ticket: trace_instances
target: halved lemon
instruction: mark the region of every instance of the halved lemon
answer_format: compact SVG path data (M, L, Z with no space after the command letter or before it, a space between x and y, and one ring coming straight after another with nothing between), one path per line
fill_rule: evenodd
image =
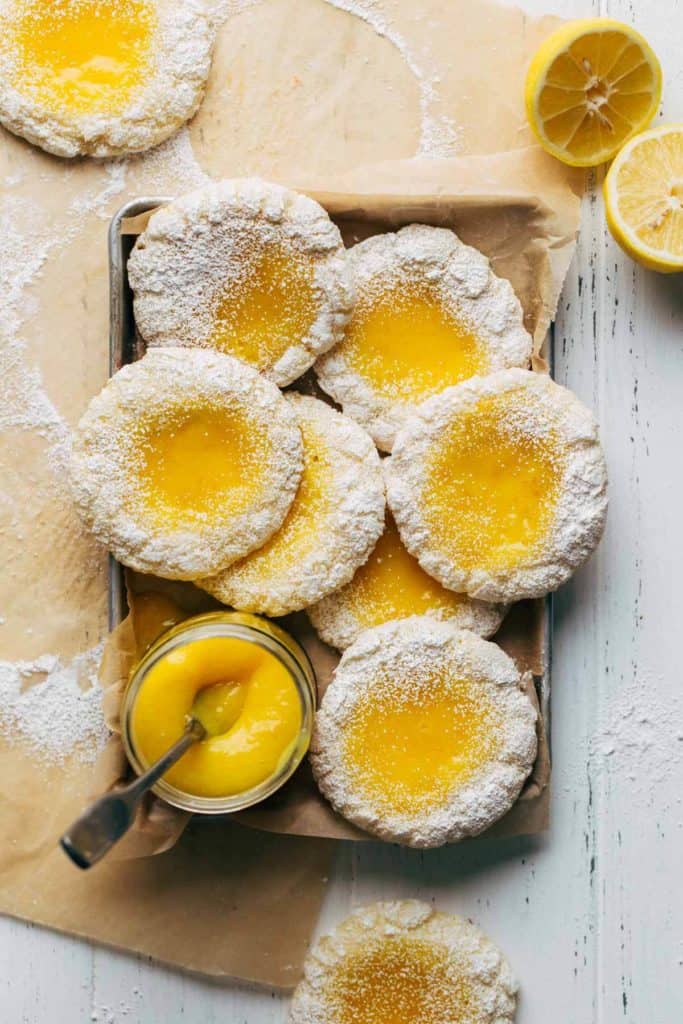
M526 111L532 128L546 151L567 164L574 166L595 166L612 158L626 141L649 124L659 105L662 85L661 67L656 56L644 38L630 26L609 18L592 18L570 22L558 29L541 45L532 60L527 75L525 90Z
M629 255L644 266L662 272L670 273L683 271L683 124L661 126L639 134L624 147L613 162L604 184L604 192L608 225L615 239Z

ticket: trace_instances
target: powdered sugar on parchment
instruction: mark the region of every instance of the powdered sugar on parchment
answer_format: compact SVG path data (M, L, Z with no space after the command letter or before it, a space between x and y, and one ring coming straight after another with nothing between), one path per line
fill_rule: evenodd
M62 763L74 754L81 763L93 763L110 735L105 725L101 702L101 691L96 678L103 647L101 643L69 660L48 653L30 661L0 661L0 731L5 741L27 745L35 759L46 764Z
M326 4L362 20L378 35L388 41L401 55L417 82L420 95L421 125L419 148L415 156L429 158L445 158L457 156L461 148L461 130L451 118L437 112L439 78L434 72L425 68L406 39L391 23L377 0L323 0ZM220 23L231 17L257 5L261 0L216 0L213 12L215 20Z

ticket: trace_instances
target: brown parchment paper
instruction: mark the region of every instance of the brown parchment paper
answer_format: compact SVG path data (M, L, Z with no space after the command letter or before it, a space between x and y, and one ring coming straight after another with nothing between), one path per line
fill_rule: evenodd
M538 244L546 249L553 270L546 311L538 310L539 336L571 252L570 240L578 221L578 179L535 148L522 109L522 85L528 58L558 19L534 18L494 0L377 0L372 6L375 25L320 0L261 0L231 18L220 29L206 98L188 130L155 151L121 161L59 161L0 129L1 271L10 266L8 286L0 291L0 540L0 658L9 664L53 652L65 661L96 644L106 632L106 554L84 533L64 483L64 458L69 431L108 375L107 222L122 202L141 194L173 195L195 184L197 169L212 177L254 174L296 186L347 195L441 196L455 193L532 196L543 216ZM330 844L257 832L222 823L210 838L193 824L171 850L153 858L118 860L81 875L56 848L57 837L93 791L92 767L74 757L46 767L35 759L30 742L16 734L0 734L0 911L95 941L145 954L191 970L285 986L295 982L319 906L330 861ZM429 115L450 118L457 127L458 160L430 159L435 148L424 145L424 75L429 76ZM149 815L146 843L157 850L169 835L167 820ZM514 255L501 251L497 256L514 266Z

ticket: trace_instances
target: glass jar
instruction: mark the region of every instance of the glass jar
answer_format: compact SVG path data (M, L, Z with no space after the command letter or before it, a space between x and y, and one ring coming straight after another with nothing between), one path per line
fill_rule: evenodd
M286 760L273 775L249 790L226 796L199 796L179 789L162 779L153 786L153 792L173 806L196 813L214 814L238 811L254 805L270 796L289 779L301 762L309 747L316 704L316 688L314 671L306 653L296 640L274 623L253 614L228 611L216 611L192 617L161 634L134 668L123 696L121 712L122 739L127 756L136 773L141 774L149 765L143 761L136 747L133 723L133 709L141 687L151 669L170 652L199 640L224 637L240 639L258 645L276 658L290 675L301 703L301 724L297 740Z

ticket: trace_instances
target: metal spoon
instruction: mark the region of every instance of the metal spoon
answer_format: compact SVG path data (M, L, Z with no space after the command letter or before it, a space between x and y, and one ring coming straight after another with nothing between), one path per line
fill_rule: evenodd
M129 829L133 821L140 800L169 768L179 760L194 743L204 738L206 730L198 719L190 718L186 730L178 741L167 751L165 755L128 786L104 796L93 803L70 827L60 839L61 847L78 867L87 869L100 860Z

